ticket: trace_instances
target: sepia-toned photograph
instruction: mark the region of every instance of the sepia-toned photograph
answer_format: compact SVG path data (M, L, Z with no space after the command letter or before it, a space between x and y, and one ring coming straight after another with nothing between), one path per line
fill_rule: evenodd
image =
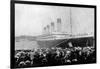
M93 7L83 7L75 6L75 7L70 5L70 6L66 4L66 6L63 6L59 4L59 7L57 3L57 5L49 5L49 2L48 5L44 3L44 5L40 3L38 5L38 2L36 3L31 4L17 3L15 1L14 6L14 34L15 32L14 39L14 62L14 68L21 68L36 67L51 66L68 65L81 64L85 64L96 63L96 52L95 27L95 8Z

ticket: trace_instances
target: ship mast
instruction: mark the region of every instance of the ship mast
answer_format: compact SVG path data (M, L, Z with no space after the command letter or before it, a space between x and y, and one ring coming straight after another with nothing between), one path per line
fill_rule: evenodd
M70 8L70 29L71 33L70 31L70 36L72 36L72 17L71 6Z

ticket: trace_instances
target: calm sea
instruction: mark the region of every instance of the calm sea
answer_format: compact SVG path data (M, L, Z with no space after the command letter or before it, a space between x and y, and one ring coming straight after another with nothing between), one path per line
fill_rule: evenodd
M15 39L15 50L24 49L28 49L39 48L39 46L37 42L37 41L28 40L26 39L22 39L17 41Z

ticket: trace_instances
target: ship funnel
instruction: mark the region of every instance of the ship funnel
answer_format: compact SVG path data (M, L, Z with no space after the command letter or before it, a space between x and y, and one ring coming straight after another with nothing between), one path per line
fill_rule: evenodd
M55 28L54 30L54 22L51 22L51 33L54 32Z
M43 28L43 33L46 34L46 27Z
M47 34L50 34L50 27L51 26L47 25Z
M61 18L57 18L57 32L61 32Z

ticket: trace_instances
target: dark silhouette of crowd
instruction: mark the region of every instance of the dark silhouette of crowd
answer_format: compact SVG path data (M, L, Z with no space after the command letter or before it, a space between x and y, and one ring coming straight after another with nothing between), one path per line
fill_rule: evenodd
M91 46L83 47L76 46L78 47L72 47L61 49L63 48L58 47L46 48L42 48L30 50L16 50L15 53L15 67L29 67L33 66L31 67L37 66L41 66L56 65L60 65L75 64L79 64L90 63L94 63L96 61L95 52L95 47Z

